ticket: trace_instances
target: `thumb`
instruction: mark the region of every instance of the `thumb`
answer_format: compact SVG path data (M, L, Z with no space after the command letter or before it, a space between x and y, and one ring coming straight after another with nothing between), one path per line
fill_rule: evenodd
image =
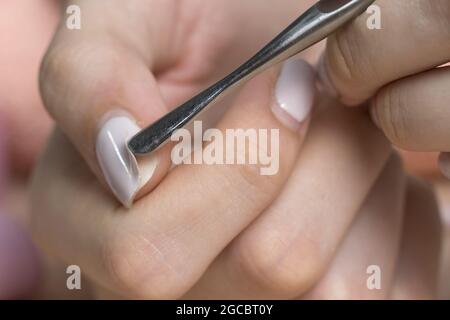
M114 43L90 43L85 41L78 43L62 43L67 40L56 38L43 61L40 76L40 87L45 106L58 125L81 154L94 173L103 183L107 184L120 202L126 206L130 206L135 197L151 190L162 178L170 166L169 151L163 150L151 156L137 161L126 146L128 140L141 129L162 116L167 110L159 90L157 83L146 62L137 54Z

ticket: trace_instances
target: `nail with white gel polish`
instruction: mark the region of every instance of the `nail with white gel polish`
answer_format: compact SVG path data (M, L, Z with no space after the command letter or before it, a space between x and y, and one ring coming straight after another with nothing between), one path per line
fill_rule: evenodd
M310 115L314 103L315 93L315 81L316 79L314 69L305 61L297 59L293 59L286 62L283 66L276 86L275 93L276 102L272 109L276 117L285 125L292 129L297 130L300 126Z
M134 199L139 190L148 182L153 175L158 164L158 160L154 156L138 162L135 157L129 150L127 146L128 141L142 129L130 117L124 114L109 115L101 126L97 137L96 146L96 150L98 161L107 182L114 194L123 205L127 207L131 207Z

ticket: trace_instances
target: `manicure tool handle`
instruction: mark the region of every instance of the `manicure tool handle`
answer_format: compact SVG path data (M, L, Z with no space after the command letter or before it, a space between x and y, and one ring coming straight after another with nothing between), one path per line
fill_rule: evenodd
M167 141L175 130L182 128L191 122L202 112L234 88L247 81L251 78L274 65L286 60L322 40L342 26L365 11L375 0L321 0L303 14L255 55L232 73L189 100L163 117L147 128L143 130L130 140L127 147L136 155L143 155L153 151Z

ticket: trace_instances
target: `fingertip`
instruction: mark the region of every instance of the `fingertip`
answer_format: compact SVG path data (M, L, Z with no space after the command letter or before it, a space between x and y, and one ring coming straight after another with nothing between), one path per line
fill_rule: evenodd
M167 151L160 151L141 157L137 157L129 150L128 145L129 140L141 130L132 116L125 112L115 110L108 114L101 123L96 142L96 150L98 162L104 177L109 187L118 200L127 208L131 208L135 199L136 199L151 191L160 181L167 171L169 166L167 156Z
M295 131L298 131L307 124L314 105L316 93L315 87L316 79L316 74L312 66L302 59L291 59L283 65L275 87L275 101L272 106L272 111L276 118L285 126Z

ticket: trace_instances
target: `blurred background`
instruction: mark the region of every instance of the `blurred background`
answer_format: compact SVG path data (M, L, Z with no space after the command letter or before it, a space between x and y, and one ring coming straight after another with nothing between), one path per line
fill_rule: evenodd
M39 293L45 291L41 280L44 274L55 270L48 268L49 262L41 256L32 243L27 226L29 211L27 192L28 183L35 161L42 149L52 124L42 105L38 88L38 73L40 61L52 36L52 32L58 22L60 0L0 0L0 299L29 298L39 298ZM437 168L437 155L402 152L408 169L412 173L428 179L435 187L439 199L445 238L443 245L442 276L441 284L450 284L450 182L443 179ZM442 285L441 298L450 298L450 288Z

